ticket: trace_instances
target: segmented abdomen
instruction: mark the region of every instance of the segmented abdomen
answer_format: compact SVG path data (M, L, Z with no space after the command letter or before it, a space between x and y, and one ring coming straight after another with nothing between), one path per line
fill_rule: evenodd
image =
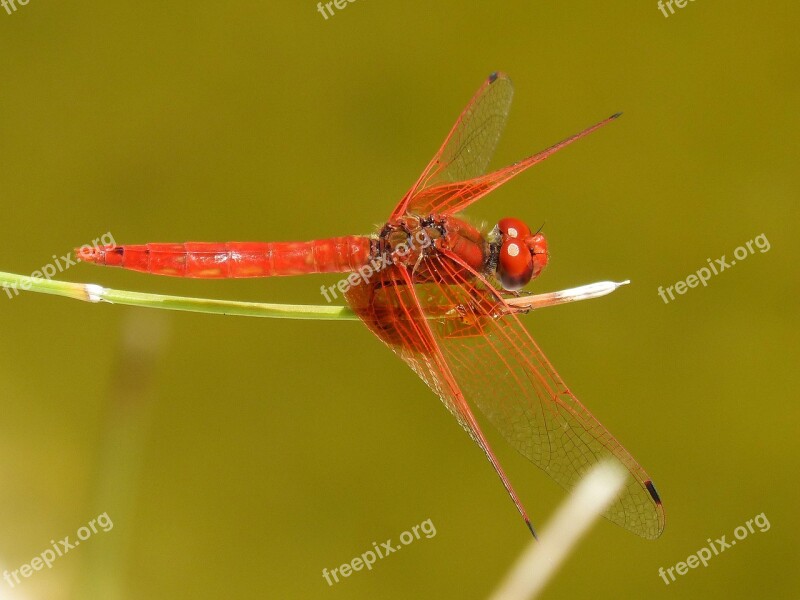
M237 278L283 276L330 272L351 272L366 264L370 257L371 241L367 236L345 236L306 242L239 242L217 243L189 242L180 244L170 243L155 243L140 245L127 245L92 248L79 254L81 260L107 266L114 266L147 273L190 278Z

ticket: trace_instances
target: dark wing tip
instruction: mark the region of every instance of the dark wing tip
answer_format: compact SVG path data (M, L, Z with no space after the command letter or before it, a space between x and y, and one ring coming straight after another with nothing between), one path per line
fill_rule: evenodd
M620 112L613 114L610 118L610 119L614 119L619 118L623 113L621 112Z
M494 83L498 80L502 80L506 81L510 83L510 78L506 72L502 71L494 71L487 77L486 83L490 85Z
M531 522L527 519L525 519L525 522L528 527L534 538L534 539L538 540L538 537L533 527Z
M645 481L645 486L647 490L650 494L653 499L658 505L662 504L660 497L654 485L651 480Z

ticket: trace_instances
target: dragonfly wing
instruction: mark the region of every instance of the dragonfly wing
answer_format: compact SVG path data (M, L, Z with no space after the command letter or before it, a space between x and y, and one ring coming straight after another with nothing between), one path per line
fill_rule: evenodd
M442 214L453 214L459 212L530 167L541 162L568 145L580 139L602 127L620 115L616 114L536 154L486 175L481 174L469 180L444 183L419 190L410 201L410 207L416 213L426 215L435 213Z
M422 173L420 177L392 212L391 219L397 218L408 212L419 212L414 197L422 190L442 184L472 179L484 173L495 150L501 134L505 126L513 94L513 86L508 76L503 73L493 73L485 81L464 109L438 151Z
M410 366L413 371L433 390L461 425L484 452L497 473L530 530L534 531L527 513L484 436L439 346L419 297L411 275L404 267L389 266L376 273L369 284L352 286L345 294L347 301L370 329ZM451 307L436 307L447 310Z
M625 466L632 476L622 493L605 515L611 521L645 538L657 538L666 524L663 508L650 478L634 459L580 402L564 383L526 330L495 288L457 256L446 253L427 258L425 267L435 282L454 282L450 285L437 283L418 286L418 295L428 301L427 306L459 306L460 319L430 319L432 333L457 384L468 400L475 403L516 449L567 489L572 488L590 467L605 457L612 456Z

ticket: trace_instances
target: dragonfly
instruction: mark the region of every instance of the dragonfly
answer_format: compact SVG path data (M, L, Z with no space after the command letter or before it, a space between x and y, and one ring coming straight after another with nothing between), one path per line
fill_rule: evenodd
M392 211L387 222L371 235L354 235L300 242L154 243L81 249L80 258L86 262L160 275L195 278L232 278L285 276L318 273L349 273L338 288L361 321L427 384L485 454L534 537L536 533L527 512L478 423L472 407L476 406L509 444L566 489L572 488L592 465L610 456L620 462L630 474L626 486L605 514L609 520L646 539L658 538L666 522L661 500L647 472L587 409L566 385L518 318L528 308L518 303L522 288L539 276L548 264L547 238L516 217L501 218L494 227L474 225L462 211L520 173L619 117L614 115L528 158L491 172L486 171L506 123L514 90L508 75L494 72L486 79L462 112L430 163Z

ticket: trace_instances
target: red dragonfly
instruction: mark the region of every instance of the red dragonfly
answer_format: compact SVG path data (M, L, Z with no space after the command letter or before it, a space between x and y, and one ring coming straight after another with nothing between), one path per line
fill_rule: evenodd
M457 214L521 172L620 116L614 115L533 156L488 174L486 169L506 122L514 90L508 76L497 72L488 77L461 114L437 153L376 234L365 236L346 236L306 242L199 243L128 245L89 250L80 256L85 261L161 275L200 278L267 277L329 272L350 273L344 294L348 303L373 333L390 347L434 391L486 455L532 533L531 520L493 452L469 405L474 402L511 445L568 490L590 466L607 456L616 457L632 475L622 493L605 515L611 521L647 539L660 536L665 522L663 507L652 481L638 463L588 411L563 382L516 315L525 310L512 303L522 287L541 273L548 261L546 238L516 218L503 218L492 229L476 227Z

